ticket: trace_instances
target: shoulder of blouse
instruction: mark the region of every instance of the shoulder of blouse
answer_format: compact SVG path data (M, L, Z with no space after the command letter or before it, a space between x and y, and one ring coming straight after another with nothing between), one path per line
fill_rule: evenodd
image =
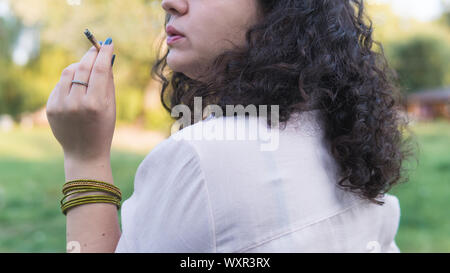
M136 173L134 181L134 190L130 198L123 202L121 211L122 221L122 237L117 252L131 251L140 252L215 252L215 241L214 222L205 183L204 174L197 154L191 145L183 139L177 141L172 138L169 138L156 145L140 164Z

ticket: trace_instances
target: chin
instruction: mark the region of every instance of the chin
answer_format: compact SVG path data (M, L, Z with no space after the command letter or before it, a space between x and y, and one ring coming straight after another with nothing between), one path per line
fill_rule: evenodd
M196 75L195 75L194 71L198 70L199 65L195 62L188 60L191 58L189 58L184 54L180 54L179 52L173 51L171 50L167 57L167 64L170 69L175 72L183 73L186 76L192 79L196 79Z
M186 57L181 54L175 50L171 49L167 57L167 64L171 70L173 70L175 72L179 72L184 73L188 64L187 60L186 62Z

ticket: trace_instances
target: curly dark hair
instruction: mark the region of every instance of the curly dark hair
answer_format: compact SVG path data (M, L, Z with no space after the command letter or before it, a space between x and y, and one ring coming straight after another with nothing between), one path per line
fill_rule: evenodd
M279 123L287 122L293 113L319 109L327 144L340 169L341 178L337 185L377 204L384 204L378 199L405 177L403 163L412 153L404 134L408 121L399 114L403 103L403 98L396 84L395 72L389 68L381 44L373 40L373 30L372 23L365 13L363 0L258 0L263 16L262 20L250 28L246 34L246 46L225 51L214 60L209 79L201 82L189 78L182 73L172 72L166 77L164 73L168 51L158 58L152 69L152 75L162 82L161 102L170 113L172 106L183 104L193 109L194 97L201 97L205 105L216 104L225 109L225 105L279 105Z

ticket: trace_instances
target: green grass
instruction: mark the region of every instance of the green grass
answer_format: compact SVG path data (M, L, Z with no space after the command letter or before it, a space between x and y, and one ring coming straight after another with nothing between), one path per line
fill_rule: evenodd
M63 153L61 148L49 129L34 129L28 132L18 129L7 133L0 133L0 252L65 252L65 217L61 213L59 206L59 201L62 196L60 191L65 180L64 170ZM145 152L138 154L113 149L111 153L112 157L111 162L115 184L121 188L123 195L123 199L127 199L132 194L134 177L138 166L145 156Z
M413 125L412 128L416 136L419 147L417 154L418 162L410 173L410 180L406 183L399 185L392 192L400 199L401 213L401 219L400 228L396 238L399 248L404 252L450 252L450 123L442 121L431 123L421 123Z
M65 178L64 173L62 151L48 128L25 131L19 129L6 133L0 133L0 252L65 252L65 217L61 214L58 204L61 197L60 190ZM417 124L412 127L417 136L420 148L418 156L419 163L415 170L410 173L410 181L395 188L392 193L399 197L402 213L400 227L396 240L402 252L450 252L450 183L450 122L437 122L425 124ZM115 183L121 188L125 199L132 194L134 177L138 166L148 152L144 151L139 154L112 149L112 166Z

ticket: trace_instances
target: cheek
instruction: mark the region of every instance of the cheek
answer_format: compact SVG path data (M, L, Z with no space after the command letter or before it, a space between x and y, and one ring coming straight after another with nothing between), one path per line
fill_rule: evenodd
M198 57L201 62L209 62L217 56L222 52L233 47L233 43L238 46L242 44L243 37L242 33L238 33L231 31L230 26L227 22L223 22L217 19L215 22L207 25L203 28L198 30L192 37L192 50L195 51Z
M235 46L239 47L245 45L245 34L249 26L248 18L244 16L239 16L236 14L221 15L215 17L211 15L204 19L209 23L199 24L203 27L196 29L194 40L191 42L195 44L195 48L200 50L204 55L210 57L216 55L225 50L233 48Z

